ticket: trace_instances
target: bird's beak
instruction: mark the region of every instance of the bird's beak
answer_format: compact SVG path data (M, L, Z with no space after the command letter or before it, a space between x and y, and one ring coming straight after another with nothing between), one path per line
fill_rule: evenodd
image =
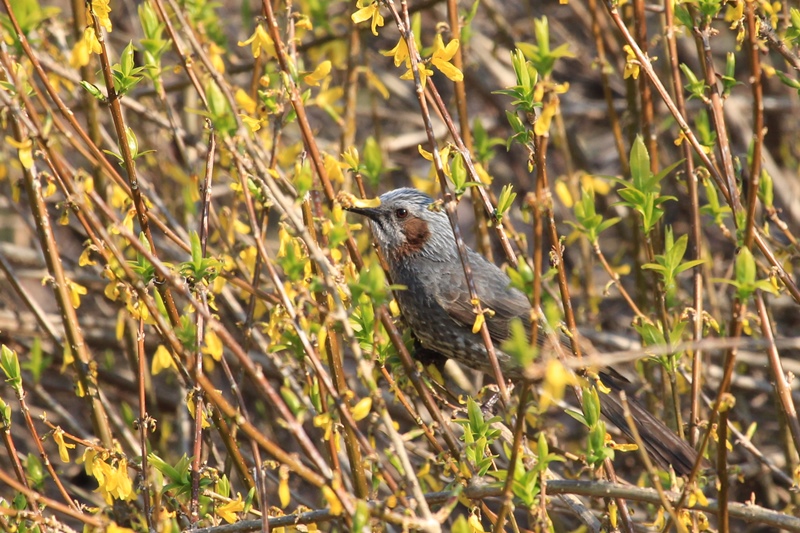
M367 199L359 199L347 192L342 192L336 197L343 209L369 218L372 220L377 220L379 213L378 207L381 205L379 198Z

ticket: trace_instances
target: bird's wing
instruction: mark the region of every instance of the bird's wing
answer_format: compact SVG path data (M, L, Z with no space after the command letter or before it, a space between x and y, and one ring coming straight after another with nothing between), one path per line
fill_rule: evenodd
M468 256L472 269L472 275L482 308L494 311L493 315L486 314L486 322L492 341L500 343L508 338L511 319L520 318L528 330L530 323L530 303L522 293L509 287L510 281L506 274L471 250ZM466 327L471 329L476 319L463 270L458 267L445 275L443 279L438 281L436 299L452 318Z

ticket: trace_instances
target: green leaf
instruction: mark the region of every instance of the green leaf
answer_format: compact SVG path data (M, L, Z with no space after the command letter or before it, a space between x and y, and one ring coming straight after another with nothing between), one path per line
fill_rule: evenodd
M517 365L524 369L538 357L538 347L532 346L528 338L528 332L520 319L515 318L510 322L509 329L509 336L501 345L502 350L511 357L515 361Z
M640 191L646 187L647 181L651 175L650 158L641 135L637 135L632 146L629 159L631 179L635 188Z
M758 195L765 208L770 211L774 206L774 202L773 181L771 175L763 168L759 184L759 190Z
M377 141L373 136L369 136L366 140L362 154L361 162L363 165L363 173L373 187L377 187L384 169L383 153Z
M754 284L756 277L756 264L753 255L749 248L743 247L739 250L735 263L735 278L740 287L751 286Z
M503 186L501 193L498 199L494 215L495 220L499 220L510 210L517 195L513 190L513 186L509 184Z
M13 390L18 394L22 392L22 379L19 361L16 352L12 350L4 344L0 348L0 367L5 375L6 381Z
M80 80L81 86L88 92L97 100L102 102L106 100L106 98L100 88L95 85L84 80Z

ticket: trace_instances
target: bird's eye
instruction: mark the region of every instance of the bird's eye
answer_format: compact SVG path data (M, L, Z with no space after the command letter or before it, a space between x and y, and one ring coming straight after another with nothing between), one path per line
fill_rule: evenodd
M395 214L398 219L403 219L407 217L408 213L407 209L403 208L399 208L395 210Z

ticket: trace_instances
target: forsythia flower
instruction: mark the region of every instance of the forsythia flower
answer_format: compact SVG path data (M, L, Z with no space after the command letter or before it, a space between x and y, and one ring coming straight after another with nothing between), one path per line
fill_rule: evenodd
M534 125L534 133L541 136L546 135L549 131L550 126L552 119L555 115L557 110L557 101L553 100L545 104L540 115L537 119Z
M222 54L225 51L215 43L211 42L208 51L208 55L212 65L217 72L223 74L225 73L225 66Z
M177 370L175 363L167 348L162 345L159 345L153 357L151 368L152 375L157 375L163 370L171 368Z
M257 106L256 102L252 99L248 93L243 90L244 89L239 88L236 92L234 98L238 106L242 108L246 113L251 114L255 114L257 111Z
M251 133L255 133L261 129L262 121L257 118L251 117L245 114L239 114L239 116L242 120L248 129Z
M209 355L216 361L220 361L222 359L223 351L223 344L220 338L212 329L206 332L204 339L204 347L201 349L202 353Z
M70 66L74 68L79 68L88 64L91 53L99 54L101 50L100 44L97 38L93 27L89 26L84 31L82 39L76 43L72 50L69 62Z
M231 500L216 508L216 514L222 518L227 522L231 524L237 521L237 517L235 513L244 511L244 503L241 498L241 494L237 494L237 500Z
M131 480L127 472L127 460L123 458L117 461L116 467L106 462L102 454L91 448L87 448L82 459L86 473L94 477L98 483L96 491L102 495L107 504L111 505L115 499L129 501L136 499L136 494Z
M81 295L87 295L87 289L83 286L77 283L70 280L66 280L67 287L71 303L74 308L77 309L79 308L81 303L80 298Z
M459 46L459 39L452 39L447 46L444 46L441 34L437 34L434 41L434 51L430 62L452 81L463 81L463 73L450 62L457 51Z
M327 77L331 70L332 65L331 61L327 60L319 64L315 70L311 73L305 76L304 79L305 82L312 86L319 86L320 81L321 81Z
M371 27L373 35L378 35L376 28L384 26L384 19L380 13L378 2L373 0L358 0L357 5L360 9L351 16L352 21L357 24L372 18Z
M323 495L327 502L329 506L329 511L331 515L336 516L340 515L343 511L343 507L338 497L334 491L331 487L326 485L322 487L322 491Z
M410 66L410 61L408 47L405 40L402 36L395 47L388 51L382 51L381 54L388 57L393 57L395 66L400 66L404 61L407 67Z
M64 442L64 431L59 427L54 430L53 437L57 445L59 450L59 454L61 461L68 464L70 460L69 456L68 449L74 449L77 445Z
M261 25L258 25L250 38L243 42L239 40L238 45L243 46L251 45L252 54L254 58L258 58L262 51L272 56L276 56L275 51L274 43L272 39Z
M23 141L19 142L11 136L6 136L6 142L10 145L18 150L18 156L21 164L25 169L29 169L33 167L33 143L31 139L27 138Z
M633 50L629 45L625 45L623 48L627 54L626 63L624 69L624 79L627 79L629 77L633 77L633 79L638 79L640 69L640 65Z
M112 25L109 17L110 11L109 0L92 0L91 5L91 12L87 11L87 23L89 26L93 26L93 22L91 18L91 13L92 11L98 19L100 25L105 28L107 32L112 32Z

